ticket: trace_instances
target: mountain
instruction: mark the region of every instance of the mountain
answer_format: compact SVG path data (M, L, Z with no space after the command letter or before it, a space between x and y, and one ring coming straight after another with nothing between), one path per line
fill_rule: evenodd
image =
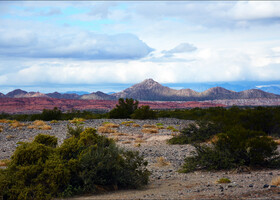
M19 97L23 97L26 93L27 95L27 92L20 89L15 89L17 90L14 90L10 92L5 95L7 97L15 98Z
M79 98L81 99L94 100L116 100L116 97L106 94L102 92L98 91L99 92L95 92L88 94L83 95Z
M239 98L241 99L258 98L279 98L280 96L280 95L278 95L266 92L259 89L249 89L251 90L247 90L239 92L238 93Z
M3 97L4 97L6 96L2 93L0 93L0 98Z
M167 87L160 84L152 79L146 79L144 81L134 85L120 92L109 95L99 91L88 94L81 95L74 93L60 93L56 92L44 94L39 92L28 92L18 89L12 91L5 95L0 93L0 97L20 98L23 97L44 97L60 99L70 99L93 100L116 100L120 98L131 98L143 101L201 101L208 100L231 99L250 99L263 98L272 99L279 98L280 100L280 95L269 93L259 89L251 89L237 92L220 87L213 87L204 91L200 92L195 91L191 89L182 89L178 90Z
M244 91L238 92L233 91L220 87L214 87L209 89L202 92L197 92L190 89L186 89L176 90L162 85L152 79L147 79L142 82L134 85L118 93L111 94L117 98L133 98L138 100L157 101L191 101L196 100L194 101L221 99L239 99L262 98L280 98L280 95L277 95L270 93L265 92L261 90L256 89L252 89Z
M268 92L276 94L280 94L280 87L278 86L264 86L260 88L262 90L266 92Z
M194 91L190 89L184 89L178 90L172 89L168 87L163 86L157 82L152 79L147 79L142 82L134 85L129 88L126 89L121 92L112 94L113 97L114 95L117 99L120 98L132 98L140 100L147 100L152 101L156 100L163 101L182 101L186 99L187 98L193 101L192 97L197 95L197 92Z
M22 98L37 97L46 97L48 96L44 94L39 92L27 92L20 89L15 89L17 90L14 90L6 94L5 97L16 98Z
M62 99L79 99L80 97L80 95L74 93L70 94L66 93L62 94L57 92L52 92L54 93L48 93L46 94L48 97Z

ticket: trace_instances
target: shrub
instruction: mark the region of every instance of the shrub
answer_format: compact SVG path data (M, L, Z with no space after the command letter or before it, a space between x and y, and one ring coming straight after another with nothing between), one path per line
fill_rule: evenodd
M15 151L7 168L0 171L0 194L6 199L51 199L57 197L66 197L84 193L89 193L120 188L137 188L148 183L149 172L146 168L148 163L137 152L127 151L121 149L117 147L114 141L103 136L96 134L96 130L92 128L88 128L78 135L78 129L70 138L66 139L60 147L56 147L57 141L56 137L39 134L32 143L22 143Z
M47 135L43 134L39 134L35 137L34 142L41 144L43 144L47 146L55 148L57 145L57 138L54 136Z
M84 131L84 127L79 125L74 126L76 127L72 127L68 125L67 126L67 135L70 136L79 137L80 133L82 133Z
M176 136L175 136L168 141L168 143L173 144L187 144L197 142L204 142L208 140L220 131L219 127L215 124L210 122L204 121L197 121L199 122L189 124L188 127L182 130L180 135ZM173 132L175 132L179 130L175 129L172 127Z
M62 114L61 110L60 110L56 107L55 106L52 110L46 109L44 109L41 115L41 119L45 121L58 120L60 120L62 116Z
M126 98L125 100L122 98L120 98L118 102L118 103L114 109L112 109L108 114L110 119L111 118L118 118L122 119L126 118L130 118L131 116L138 107L138 103L140 103L136 100L135 102L131 97L130 99Z
M253 166L273 167L279 164L279 156L277 152L277 145L272 138L267 137L264 132L258 131L253 131L245 129L241 127L237 127L230 130L225 133L218 134L217 137L218 137L217 141L210 146L204 145L195 145L196 150L191 157L186 157L182 172L187 172L192 171L198 169L215 170L236 168L240 166L248 166L255 167Z
M217 180L217 183L231 183L230 179L226 178L219 178L221 179Z
M132 115L131 114L131 118L136 119L156 119L156 112L152 110L151 110L149 106L141 106L140 108L136 109Z

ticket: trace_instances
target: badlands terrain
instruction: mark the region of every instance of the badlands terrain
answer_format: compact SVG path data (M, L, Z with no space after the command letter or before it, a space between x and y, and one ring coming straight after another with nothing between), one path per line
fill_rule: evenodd
M280 187L276 187L271 184L272 179L280 175L280 170L273 170L241 168L235 170L214 172L200 171L184 174L177 172L183 163L186 156L190 156L191 152L194 148L190 145L170 145L165 142L191 122L189 121L174 119L142 120L134 120L134 121L111 119L98 119L84 121L83 127L95 127L99 132L99 134L103 134L114 139L120 147L139 151L149 163L148 167L151 172L150 183L140 190L125 190L110 192L106 192L102 194L76 197L72 198L77 200L88 199L226 199L280 199ZM19 123L13 127L6 123L0 123L2 130L0 134L0 159L9 159L16 147L18 141L31 141L39 133L55 135L58 139L60 145L67 136L67 124L74 125L67 121L61 121L57 123L44 122L46 124L34 124L30 122ZM232 182L225 184L216 183L221 178L228 178ZM40 126L46 127L39 130Z

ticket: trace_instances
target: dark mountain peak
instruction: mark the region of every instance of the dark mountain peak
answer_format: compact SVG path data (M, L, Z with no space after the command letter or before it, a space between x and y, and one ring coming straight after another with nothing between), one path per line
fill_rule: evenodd
M6 97L19 97L23 95L27 94L27 92L20 89L16 89L6 94Z

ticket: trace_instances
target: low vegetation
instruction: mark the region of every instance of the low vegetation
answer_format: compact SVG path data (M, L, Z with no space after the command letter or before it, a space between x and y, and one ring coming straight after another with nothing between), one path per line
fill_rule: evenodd
M217 180L217 183L222 183L223 184L227 183L231 183L231 182L229 178L219 178L221 179Z
M114 141L103 136L97 134L95 129L91 128L84 129L78 126L76 127L68 127L70 137L64 141L61 146L57 147L57 137L40 134L35 137L34 141L21 143L17 148L12 157L6 169L0 169L0 195L5 199L51 199L57 197L68 197L73 195L126 188L137 188L148 183L149 171L146 169L147 163L137 152L127 151L123 150L116 146Z
M144 106L138 107L139 102L138 101L131 98L130 99L126 98L127 99L120 98L116 107L109 112L108 115L109 118L126 119L126 118L139 119L156 119L157 117L156 112L152 110L151 110L149 106Z
M182 172L188 172L196 170L214 170L229 169L236 168L240 166L259 167L279 167L280 161L280 157L277 151L277 145L272 138L268 137L264 132L260 131L255 131L246 129L242 127L236 127L226 132L217 135L218 138L216 142L209 146L210 145L195 144L196 151L193 152L193 156L185 158L185 164L183 165Z
M187 128L183 129L179 135L175 136L168 141L168 143L173 144L188 144L204 142L208 140L215 135L220 132L220 131L219 127L215 124L210 122L204 121L197 121L197 122L189 124ZM172 128L170 128L168 129L174 130L173 126Z

